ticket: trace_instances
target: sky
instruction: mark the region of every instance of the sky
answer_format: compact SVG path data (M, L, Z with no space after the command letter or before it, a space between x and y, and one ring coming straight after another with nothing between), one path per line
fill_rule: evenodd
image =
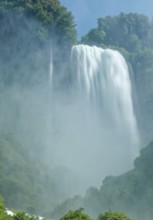
M121 12L127 13L131 12L144 14L152 18L153 16L153 0L61 0L62 5L63 5L70 11L71 11L74 17L75 22L77 26L76 26L79 38L88 32L91 28L95 28L97 25L97 19L100 17L104 17L108 15L117 15Z

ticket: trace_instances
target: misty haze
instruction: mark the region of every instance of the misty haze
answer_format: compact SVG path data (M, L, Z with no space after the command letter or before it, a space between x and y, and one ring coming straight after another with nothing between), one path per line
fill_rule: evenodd
M151 220L153 199L152 180L153 167L151 160L153 153L153 120L152 116L153 104L153 24L147 16L135 13L121 13L115 16L109 16L97 18L97 27L93 28L78 41L73 15L57 0L31 1L8 1L2 0L0 4L0 125L0 195L4 198L4 202L9 209L21 210L31 214L46 216L53 219L59 219L70 210L76 210L82 214L79 208L83 207L92 218L96 218L101 213L109 210L127 213L131 218Z

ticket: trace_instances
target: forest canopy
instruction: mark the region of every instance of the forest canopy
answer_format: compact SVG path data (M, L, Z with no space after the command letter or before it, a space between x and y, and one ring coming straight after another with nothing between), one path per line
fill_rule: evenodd
M98 23L96 28L90 30L86 35L82 37L82 42L85 43L92 45L102 46L104 45L108 47L109 46L113 46L123 48L130 52L135 52L146 47L152 47L153 39L153 23L149 19L147 16L135 13L128 13L130 14L121 13L120 15L116 16L109 16L98 18Z
M9 1L3 0L0 3L0 45L1 49L0 54L0 60L1 70L0 79L6 86L18 82L23 85L27 85L35 83L40 83L43 79L48 80L51 51L51 47L54 55L54 63L58 63L69 55L71 47L76 41L76 32L74 19L72 13L67 10L58 0L14 0L16 1L8 0ZM62 47L62 50L58 49Z
M44 37L51 37L50 34L54 32L58 36L60 36L60 41L65 40L74 43L76 39L76 33L74 19L71 13L65 7L61 5L60 1L56 0L18 0L14 1L10 0L6 1L7 0L2 0L0 3L0 11L1 21L4 17L4 21L6 18L6 16L10 15L10 12L12 12L15 20L16 15L20 21L20 23L24 16L27 18L31 18L40 22L41 27L39 30L39 38ZM2 28L1 33L3 33L3 29ZM9 26L6 28L9 29ZM1 27L3 27L2 24Z

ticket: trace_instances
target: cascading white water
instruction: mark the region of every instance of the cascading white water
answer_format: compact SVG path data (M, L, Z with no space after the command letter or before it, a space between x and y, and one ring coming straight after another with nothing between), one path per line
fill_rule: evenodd
M58 125L58 130L54 134L53 139L56 144L56 151L55 156L57 165L65 166L76 172L85 179L84 190L89 186L100 184L102 179L107 175L112 175L119 174L129 169L133 166L133 160L138 154L138 134L136 121L132 101L132 97L131 84L127 65L124 59L120 53L116 51L108 49L105 50L100 48L82 45L78 45L72 47L71 64L71 92L66 99L69 100L65 103L61 102L61 95L56 96L54 107L55 111L54 119Z
M52 82L53 70L53 60L52 47L52 40L50 43L51 47L50 48L50 60L49 73L49 81Z
M75 71L76 76L76 81L78 86L79 92L87 97L92 100L92 104L96 102L100 109L101 115L106 124L110 126L110 130L114 129L118 132L123 134L123 130L127 137L129 134L129 140L131 140L132 144L136 144L138 140L138 134L134 112L133 108L132 97L131 84L127 65L125 60L121 54L117 51L109 49L104 50L95 46L91 47L86 45L77 45L72 48L72 65Z

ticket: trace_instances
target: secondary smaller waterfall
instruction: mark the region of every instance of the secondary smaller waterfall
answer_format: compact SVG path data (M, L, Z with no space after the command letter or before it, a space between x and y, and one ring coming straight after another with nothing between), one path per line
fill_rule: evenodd
M49 81L52 82L53 78L52 80L53 74L53 60L52 47L52 40L50 43L51 47L50 45L50 60L49 73Z

